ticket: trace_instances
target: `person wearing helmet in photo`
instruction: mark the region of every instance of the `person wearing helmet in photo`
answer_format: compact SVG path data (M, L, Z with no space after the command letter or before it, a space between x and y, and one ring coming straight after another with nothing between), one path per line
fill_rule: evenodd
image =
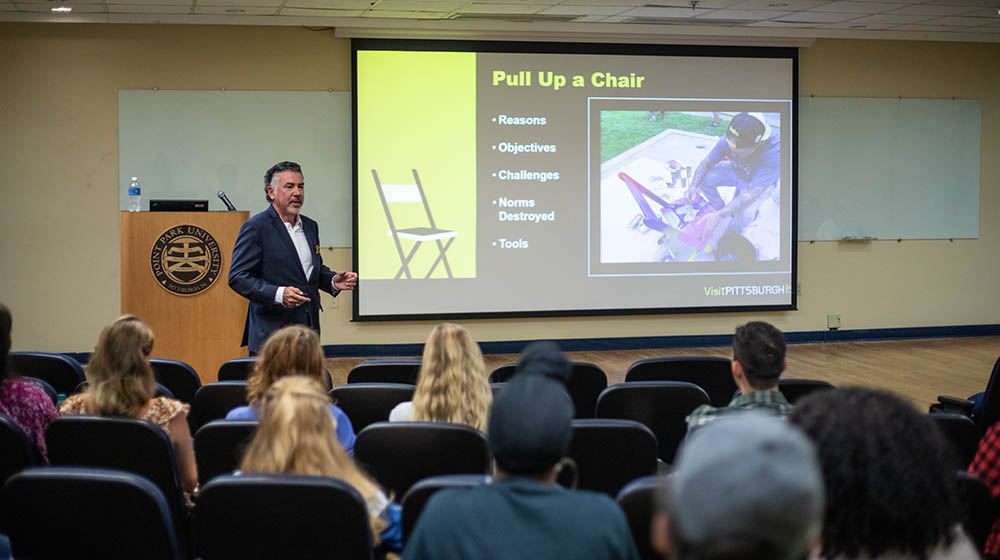
M762 113L741 112L733 117L727 130L696 169L687 192L689 200L695 200L700 192L717 211L700 218L701 233L700 240L715 247L720 237L728 230L739 233L754 220L759 204L779 181L781 152L779 134L773 134ZM726 204L718 191L719 186L735 186L733 198Z

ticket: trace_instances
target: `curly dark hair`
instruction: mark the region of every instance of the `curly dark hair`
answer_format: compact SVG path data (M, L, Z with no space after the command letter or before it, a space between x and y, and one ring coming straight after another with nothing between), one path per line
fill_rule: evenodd
M734 360L738 362L742 367L747 380L754 389L762 390L770 387L775 384L784 368L786 353L786 344L783 333L771 324L760 321L753 321L739 326L735 330L732 344Z
M952 543L955 529L962 516L956 473L958 462L951 447L935 424L898 396L888 392L857 387L815 393L796 404L788 420L801 427L816 445L826 487L826 505L822 554L825 558L869 556L876 557L887 552L912 555L923 560L936 545Z

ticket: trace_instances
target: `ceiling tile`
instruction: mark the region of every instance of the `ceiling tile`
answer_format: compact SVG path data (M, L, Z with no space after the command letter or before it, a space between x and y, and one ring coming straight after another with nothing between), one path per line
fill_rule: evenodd
M792 22L815 23L835 23L849 20L858 17L858 14L850 13L822 12L805 11L801 12L796 12L780 18L780 21Z
M362 17L373 18L413 19L442 19L448 16L451 12L412 11L375 10L362 12Z
M681 8L663 7L650 7L646 6L632 9L622 14L631 17L692 18L709 12L710 10L698 8L698 9Z
M605 23L619 23L626 22L632 18L625 16L609 16L602 21Z
M191 6L169 5L146 5L124 4L109 5L109 13L134 14L186 14L191 12Z
M924 23L935 25L940 25L966 27L966 26L975 27L993 23L993 21L989 18L954 16L948 16L933 19Z
M728 9L749 10L773 10L794 11L807 10L824 4L828 4L830 0L745 0L733 5Z
M558 3L554 1L515 0L476 0L474 4L514 4L533 5L537 9L542 9Z
M591 6L557 5L545 9L537 13L547 15L569 15L592 16L601 16L618 15L629 8L618 6Z
M72 16L73 14L88 13L107 13L106 7L102 4L79 4L68 2L48 2L47 4L29 3L18 2L14 5L17 11L36 13L51 13L55 16L63 15ZM57 13L51 12L51 8L58 6L65 6L73 8L72 12Z
M894 31L905 31L928 32L968 32L977 28L961 27L939 26L920 24L911 24L905 25L896 26L891 29Z
M422 0L418 1L410 0L382 0L375 4L374 11L385 10L410 11L449 12L468 3L468 0ZM365 8L368 6L358 6L358 8Z
M199 3L193 11L197 14L215 14L239 16L257 15L264 16L276 15L277 7L246 6L242 7L226 6L203 6Z
M231 8L235 7L250 8L268 7L272 9L272 14L282 4L283 0L196 0L195 6L196 8L204 6L209 7L224 7ZM196 11L195 13L221 13L219 12L200 12ZM251 15L256 14L256 12L247 11L246 13Z
M933 16L917 15L885 14L876 14L874 15L866 16L851 20L851 23L862 24L887 25L892 25L911 24L923 22L933 19Z
M313 17L359 17L363 12L358 10L327 9L304 7L286 7L281 9L279 15L284 16Z
M965 12L959 14L966 17L983 17L992 19L1000 23L1000 13L998 13L999 6L996 8L975 8Z
M494 4L472 3L464 6L456 10L457 13L474 14L534 14L544 7L524 4Z
M932 0L926 3L932 5L957 6L961 6L981 8L996 8L1000 7L1000 3L996 0Z
M106 3L113 9L109 10L113 13L116 11L112 8L118 4L137 6L145 5L154 6L159 6L166 5L191 7L192 3L192 0L106 0ZM139 13L137 12L129 12L132 13Z
M814 27L818 24L809 23L776 21L759 21L747 25L747 27L769 27L792 28L809 28Z
M825 12L862 13L869 14L873 14L900 8L904 7L904 4L896 3L849 1L838 1L822 5L809 11Z
M746 10L723 9L714 11L698 17L698 19L713 19L736 20L756 21L776 18L793 13L789 11Z
M907 6L899 9L886 12L886 13L897 14L941 16L957 15L970 10L970 7L952 6L939 6L922 4Z
M641 7L648 2L641 0L568 0L561 5L574 5L589 6L593 5L602 6Z

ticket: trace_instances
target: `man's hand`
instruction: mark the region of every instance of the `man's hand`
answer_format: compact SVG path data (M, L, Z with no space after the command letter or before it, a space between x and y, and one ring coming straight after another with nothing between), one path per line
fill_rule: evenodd
M358 276L356 272L338 272L333 279L333 287L338 290L353 290L357 284Z
M305 294L297 288L290 286L286 286L283 291L282 296L282 306L290 308L299 306L310 301L310 298L305 296Z

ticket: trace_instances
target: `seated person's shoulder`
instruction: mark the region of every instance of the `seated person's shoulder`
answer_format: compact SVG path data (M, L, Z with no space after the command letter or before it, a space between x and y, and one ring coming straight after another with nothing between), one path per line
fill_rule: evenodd
M182 414L185 416L190 412L190 405L177 400L166 397L155 397L150 403L149 411L147 414L148 419L158 423L168 421Z

